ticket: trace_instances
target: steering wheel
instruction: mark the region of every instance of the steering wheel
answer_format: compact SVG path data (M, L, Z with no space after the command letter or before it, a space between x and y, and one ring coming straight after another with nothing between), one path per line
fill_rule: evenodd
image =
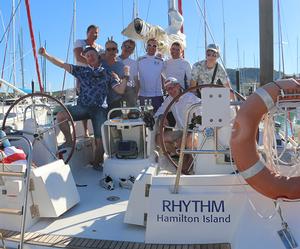
M165 125L167 118L167 116L170 110L174 103L176 103L181 96L190 92L194 92L199 91L203 88L208 88L206 87L215 88L225 87L221 85L211 84L202 84L204 85L199 85L192 87L189 88L182 92L174 98L173 99L167 107L164 113L161 121L159 126L160 142L162 148L163 153L167 158L170 163L175 167L177 168L178 166L178 162L176 161L171 157L170 152L167 151L165 137L165 132L166 128L170 128ZM245 97L240 94L232 89L230 89L231 93L233 93L236 99L239 100L244 101Z
M53 157L57 159L57 154L68 153L64 157L64 162L67 163L69 162L74 152L76 143L76 138L75 127L73 119L70 113L63 103L51 96L47 94L41 93L33 93L31 94L25 95L16 100L9 108L4 116L2 126L2 130L9 128L12 134L17 133L23 133L29 136L32 136L33 146L36 141L40 141L40 142ZM54 122L53 113L55 110L62 111L66 111L68 118L61 123L67 122L71 126L72 130L72 141L71 150L59 151L55 153L49 148L45 142L44 137L47 133L54 132L54 133L59 124L51 122L47 123L47 127L43 127L40 123L41 113L46 114L46 120L50 114ZM17 107L21 107L21 111L23 114L23 122L28 118L27 111L29 108L31 112L30 116L34 125L34 131L18 130L14 130L10 127L6 125L8 119L12 110ZM55 134L56 140L56 146L57 144L57 137Z

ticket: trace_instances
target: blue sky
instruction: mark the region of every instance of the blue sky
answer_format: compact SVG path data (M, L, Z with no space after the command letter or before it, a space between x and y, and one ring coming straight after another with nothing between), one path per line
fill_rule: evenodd
M226 31L226 66L230 68L244 67L259 67L259 37L258 0L223 0ZM66 59L68 44L73 12L73 0L30 0L31 11L37 45L41 37L42 44L46 42L48 52L64 60ZM121 31L132 19L132 12L133 0L77 0L76 25L76 38L85 38L86 27L92 23L100 26L100 36L97 42L103 46L108 37L112 36L120 44L125 38L121 35ZM298 13L300 6L300 0L281 0L281 12L285 69L285 73L297 73L297 38L299 34L300 15ZM185 21L184 30L187 37L187 48L185 52L185 58L192 64L204 58L204 41L203 20L195 0L182 0ZM20 26L23 30L25 75L26 85L28 88L31 80L37 81L31 47L24 1L22 0L20 9L17 13L16 24L16 34L20 34ZM161 0L138 0L139 17L153 24L166 28L168 24L167 13L167 1ZM206 0L207 20L215 40L223 51L223 43L224 39L223 26L222 0ZM62 89L63 71L47 63L47 88L51 90ZM1 38L4 32L3 23L7 26L11 13L12 0L0 0L1 17L0 34ZM277 14L277 0L274 0L274 33L275 69L278 69ZM10 37L8 58L5 64L5 69L4 79L11 81L12 58L12 41ZM0 70L2 67L4 54L5 40L0 45ZM19 54L17 52L17 82L21 81L20 71ZM66 82L66 87L71 87L73 83L72 77L68 76ZM145 54L141 45L138 51L139 55ZM212 38L208 36L208 43L212 42ZM203 0L199 0L201 7L203 7ZM15 0L16 6L20 0ZM17 37L15 46L18 47Z

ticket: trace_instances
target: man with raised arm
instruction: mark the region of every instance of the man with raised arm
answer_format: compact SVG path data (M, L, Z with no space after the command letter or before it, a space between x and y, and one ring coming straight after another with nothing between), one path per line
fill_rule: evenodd
M86 39L77 39L74 44L74 48L73 50L76 63L76 65L83 66L88 66L86 59L86 58L82 53L85 48L85 47L89 46L93 47L97 50L99 54L103 54L104 53L104 49L100 45L96 43L96 41L99 35L99 27L93 24L92 24L88 26L86 33ZM87 137L89 136L88 132L87 121L88 120L83 120L84 135ZM80 86L80 82L77 78L76 83L76 92L79 93Z
M65 63L61 60L47 53L45 48L40 48L39 53L55 65L64 69L80 80L80 90L78 100L76 106L71 106L69 110L74 120L75 121L87 119L91 119L94 131L96 149L94 158L91 163L95 169L102 169L103 156L104 152L101 136L101 126L106 119L106 111L102 106L104 101L107 97L109 89L113 89L117 94L123 94L126 86L126 81L120 81L119 77L116 74L107 72L100 64L98 52L94 47L88 47L82 52L86 59L88 67L72 65L72 64ZM70 146L72 143L72 139L69 125L63 121L67 120L68 116L66 112L62 111L57 114L57 120L60 124L60 128L66 138L65 146Z

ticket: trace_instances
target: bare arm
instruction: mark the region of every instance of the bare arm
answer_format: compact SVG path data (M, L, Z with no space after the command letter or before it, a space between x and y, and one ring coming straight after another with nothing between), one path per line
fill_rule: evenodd
M121 95L125 93L125 91L127 84L127 79L123 78L121 81L119 77L115 72L112 72L112 78L119 82L119 84L118 84L114 86L113 85L113 90L117 93Z
M76 49L75 47L73 51L77 62L81 62L82 63L87 64L86 58L82 55L83 49L82 47L77 47Z
M46 58L48 60L55 65L64 69L68 72L70 73L71 71L71 65L63 62L63 61L51 55L46 52L45 48L41 47L38 52L39 52L39 54Z
M127 87L127 80L123 79L122 79L119 84L115 85L113 88L113 90L117 93L121 95L125 93L126 85Z

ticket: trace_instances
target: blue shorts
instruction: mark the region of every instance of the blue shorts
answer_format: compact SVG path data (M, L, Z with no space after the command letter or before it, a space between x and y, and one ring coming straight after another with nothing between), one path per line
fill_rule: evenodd
M95 138L100 138L102 137L101 132L101 128L102 124L106 121L107 117L107 110L101 107L89 107L80 105L76 105L74 106L69 106L68 109L73 118L74 121L84 120L91 119L92 124Z

